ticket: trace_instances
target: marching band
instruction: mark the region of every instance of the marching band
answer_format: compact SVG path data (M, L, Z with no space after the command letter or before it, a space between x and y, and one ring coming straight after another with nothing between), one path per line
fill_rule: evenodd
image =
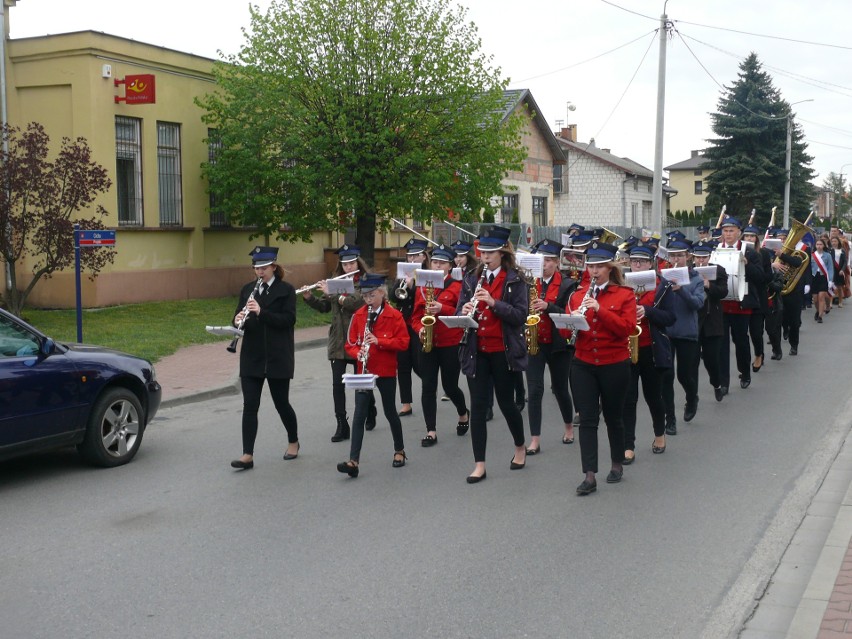
M653 427L652 453L661 455L677 430L673 387L675 376L685 395L683 422L695 420L699 401L699 368L703 362L716 402L722 402L730 389L730 343L743 391L765 364L764 343L771 346L771 361L783 359L782 342L788 341L790 356L798 355L803 308L812 306L817 325L850 294L849 243L837 227L823 235L794 219L792 229L760 229L723 213L712 235L709 226L697 227L699 239L693 243L680 231L671 232L664 251L650 234L614 245L611 231L573 226L560 242L547 238L531 247L542 259L536 276L525 259L518 264L508 228L495 225L468 241L433 247L414 237L405 245L406 259L422 268L395 281L389 295L385 276L369 272L356 245L342 245L334 276L294 292L276 263L276 247L257 247L252 254L257 280L244 285L233 323L244 337L240 361L244 395L243 456L230 464L238 470L252 469L260 390L267 380L290 442L283 459L294 459L299 453L296 419L288 398L292 370L295 292L317 311L332 313L328 344L336 427L332 442L351 439L349 459L336 468L350 477L358 477L364 431L376 426L374 388L378 390L394 441L393 467L403 467L407 460L400 417L412 414L411 370L422 376L423 448L438 443L437 377L457 413L456 435L470 434L475 466L466 481L472 485L486 479L487 422L495 396L515 444L509 469L518 470L542 450L543 429L551 422L560 423L563 443L573 443L577 424L583 476L576 495L597 492L598 430L601 414L605 422L611 463L606 482L617 485L636 456L636 430L639 380ZM542 409L547 367L560 415L547 415ZM517 387L525 373L528 387L529 446ZM349 294L331 294L328 282L350 277ZM351 427L346 412L346 387L355 389L355 409ZM467 378L469 404L458 384L461 373ZM396 410L397 379L404 410Z

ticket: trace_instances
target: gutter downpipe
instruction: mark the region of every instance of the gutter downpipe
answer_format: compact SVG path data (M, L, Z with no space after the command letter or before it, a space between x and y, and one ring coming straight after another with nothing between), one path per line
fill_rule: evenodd
M0 39L0 72L0 125L4 126L8 123L7 108L6 56L7 33L6 12L6 0L0 0ZM10 291L12 286L10 265L5 262L5 290ZM8 156L8 139L3 135L2 148L4 156Z

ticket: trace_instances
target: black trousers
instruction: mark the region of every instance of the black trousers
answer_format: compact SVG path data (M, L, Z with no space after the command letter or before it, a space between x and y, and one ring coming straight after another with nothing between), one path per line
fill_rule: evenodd
M400 402L403 404L411 404L413 401L412 384L412 371L419 377L421 376L419 355L421 350L421 345L419 337L408 324L407 329L409 336L409 346L407 350L398 352L397 357L398 368L397 373L397 377L399 381L399 386Z
M631 375L626 395L623 414L624 432L624 444L625 450L635 450L635 434L637 417L638 389L640 378L642 382L643 396L651 415L654 434L658 437L664 435L665 419L665 410L661 394L662 374L666 369L657 368L654 364L652 345L640 347L638 363L630 365Z
M783 297L782 318L782 327L787 329L788 333L788 340L791 347L798 348L799 342L799 331L801 324L802 304L803 296L800 288Z
M240 377L243 399L242 428L243 453L252 456L258 428L258 413L264 381L268 384L274 405L287 432L289 443L294 443L298 441L298 434L297 417L289 401L289 389L290 379L277 379L257 377Z
M764 342L763 337L764 331L765 317L762 311L754 310L749 317L749 333L755 357L764 355Z
M749 315L729 313L723 313L723 322L724 332L720 352L720 386L730 387L730 344L732 339L735 347L735 355L738 371L743 379L750 379L751 354L748 335L749 323Z
M389 423L394 443L394 451L403 451L404 445L402 427L396 406L396 377L381 377L376 380L376 385L381 397L384 414ZM350 460L359 461L367 417L373 398L373 393L369 391L355 391L355 409L352 423L350 449Z
M474 377L467 376L471 402L470 432L475 462L484 462L487 442L486 414L494 393L501 412L506 420L513 438L514 446L523 446L525 442L523 418L515 402L515 372L509 370L505 352L500 351L491 353L477 352L476 373Z
M422 382L421 400L427 432L436 431L437 413L437 396L438 376L440 371L441 382L443 390L453 403L459 416L466 416L467 408L464 395L458 384L460 373L460 365L458 357L458 345L445 347L434 347L430 353L421 352L420 359L420 367Z
M554 351L552 343L539 344L540 351L537 355L528 357L528 368L526 372L526 376L528 391L528 412L531 436L540 436L542 419L542 402L545 388L544 383L544 377L545 365L549 368L552 387L557 401L563 424L570 424L573 419L573 406L569 389L569 370L571 355L566 349Z
M783 309L783 301L780 295L776 295L773 301L776 306L770 309L765 318L765 331L770 342L773 354L781 352L782 329Z
M702 335L699 340L701 357L710 382L714 389L722 385L720 381L721 377L720 369L721 363L721 359L720 355L723 336L716 336L710 337Z
M571 390L577 411L580 415L579 438L583 472L598 472L598 429L600 413L602 409L608 435L612 464L621 464L624 458L624 437L623 414L627 389L631 374L629 359L617 363L597 366L574 359L570 369Z
M677 379L684 390L687 404L698 400L698 375L700 359L700 346L698 341L676 338L670 338L674 368L664 370L662 377L662 394L666 416L670 418L675 417L674 398L674 380L676 371Z
M514 386L514 396L517 401L525 397L524 371L512 371L513 382ZM493 408L494 400L494 387L492 382L490 385L490 391L488 408Z

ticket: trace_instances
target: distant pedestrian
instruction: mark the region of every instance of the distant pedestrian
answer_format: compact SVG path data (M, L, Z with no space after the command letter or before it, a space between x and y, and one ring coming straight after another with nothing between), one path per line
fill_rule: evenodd
M236 327L241 324L244 332L240 354L240 378L243 397L242 431L243 455L230 463L233 468L245 470L254 468L253 455L258 426L258 413L264 380L268 383L274 404L288 435L288 446L283 458L289 460L298 457L299 447L297 417L289 401L289 384L294 375L294 328L296 320L296 299L294 287L283 280L283 268L276 263L278 247L257 246L251 253L256 280L245 285L242 289L233 322Z

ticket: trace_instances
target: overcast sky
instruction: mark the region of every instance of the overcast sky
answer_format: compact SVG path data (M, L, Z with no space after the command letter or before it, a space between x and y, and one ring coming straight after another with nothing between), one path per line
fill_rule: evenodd
M722 86L733 83L741 58L754 50L788 102L813 99L794 108L798 121L803 127L819 185L829 172L852 174L852 46L847 46L852 18L852 3L847 0L776 0L770 3L753 0L668 0L667 14L677 30L667 45L666 112L664 166L684 160L711 136L708 113L716 109ZM601 0L465 0L469 19L478 25L483 49L511 80L511 88L529 88L544 116L555 130L557 119L577 124L580 142L594 137L597 145L653 168L659 42L651 33L658 28L664 2L657 0L611 0L634 14ZM12 38L90 29L214 58L219 50L236 53L243 41L241 29L249 24L248 4L235 0L149 0L137 4L106 0L19 0L9 15ZM817 42L836 46L797 43L790 40ZM566 107L569 100L577 109L569 113ZM254 3L265 9L269 0ZM633 40L632 44L600 56Z

